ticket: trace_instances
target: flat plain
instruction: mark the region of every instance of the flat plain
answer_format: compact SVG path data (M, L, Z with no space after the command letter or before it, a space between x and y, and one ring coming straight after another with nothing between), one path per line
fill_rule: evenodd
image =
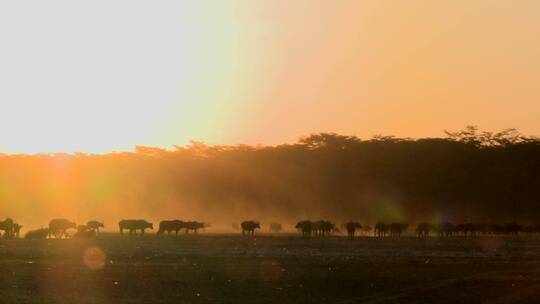
M536 303L540 297L540 238L532 236L503 237L397 238L379 238L365 237L349 240L344 237L333 237L304 239L296 235L258 235L254 237L220 234L158 238L154 235L123 237L117 234L103 234L92 240L0 240L0 303L304 303Z

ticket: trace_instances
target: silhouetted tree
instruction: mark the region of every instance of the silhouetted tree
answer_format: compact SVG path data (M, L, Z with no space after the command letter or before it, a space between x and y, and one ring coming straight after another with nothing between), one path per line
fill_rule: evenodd
M7 218L3 221L0 221L0 230L4 231L4 233L3 237L6 238L12 238L14 233L14 226L15 224L12 218ZM1 237L1 233L0 235Z
M15 202L3 206L3 212L19 216L18 212L56 207L56 194L62 194L62 199L70 201L74 210L85 210L88 216L99 216L84 202L91 201L104 216L119 209L128 197L131 209L145 216L160 216L164 218L187 211L194 216L203 216L212 220L225 221L225 213L235 218L256 214L287 221L303 218L307 214L344 221L352 217L368 222L383 220L387 222L407 220L413 222L441 215L448 221L459 223L478 223L537 222L540 217L540 208L536 208L540 197L540 140L535 137L525 136L512 129L489 132L471 126L459 131L447 131L447 136L439 138L400 138L389 136L376 136L370 139L327 133L307 135L296 143L274 146L212 146L197 142L172 150L139 146L134 153L90 154L0 155L0 180L5 191L0 191L0 202ZM38 214L29 213L24 216L37 222L46 220ZM59 160L66 169L61 176L57 174ZM70 187L59 188L67 181Z

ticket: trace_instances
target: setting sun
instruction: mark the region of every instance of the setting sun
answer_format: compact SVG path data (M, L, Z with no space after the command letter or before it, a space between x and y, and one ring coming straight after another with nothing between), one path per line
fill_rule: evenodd
M96 1L84 2L57 1L5 2L0 5L0 35L2 42L0 53L0 105L0 151L7 153L132 151L135 145L169 147L199 140L214 144L276 144L295 141L299 136L322 131L330 131L368 137L374 134L389 134L401 136L437 136L446 128L457 128L473 123L489 129L515 127L526 133L540 133L536 120L539 115L537 80L540 76L540 44L536 38L540 5L537 1L506 2L500 1L393 2L365 1L343 1L338 5L324 1L162 1L155 3L144 1ZM479 116L488 110L491 115Z
M224 104L230 97L230 90L235 84L237 67L241 55L237 45L242 31L225 6L169 1L156 5L143 1L99 1L78 4L68 1L53 1L45 3L35 2L31 8L22 3L3 3L0 10L2 45L0 52L0 78L2 82L0 122L0 151L13 153L58 152L106 152L116 150L132 150L135 144L162 145L181 144L192 138L211 138L219 115L226 114Z

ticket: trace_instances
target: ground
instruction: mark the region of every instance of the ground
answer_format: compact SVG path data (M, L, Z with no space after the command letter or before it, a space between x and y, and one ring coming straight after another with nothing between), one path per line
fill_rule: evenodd
M154 235L132 237L109 234L91 240L0 240L0 303L296 303L536 303L540 297L540 238L531 237L439 238L361 238L354 240L338 237L303 239L295 235L243 237L234 235L207 235L158 238Z

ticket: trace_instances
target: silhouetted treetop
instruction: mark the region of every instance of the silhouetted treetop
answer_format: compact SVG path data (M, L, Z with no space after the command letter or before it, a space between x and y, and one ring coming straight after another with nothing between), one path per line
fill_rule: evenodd
M447 137L418 139L378 136L365 140L356 137L329 133L314 134L301 138L297 143L274 146L224 145L208 145L201 142L192 142L186 146L176 146L175 150L138 146L133 153L54 155L0 155L0 203L5 213L25 221L44 216L43 210L51 210L68 202L72 208L91 218L102 218L103 210L124 210L124 204L144 215L167 217L177 212L210 221L239 222L246 218L257 218L262 221L280 219L295 221L299 218L326 218L344 221L354 218L364 222L415 220L429 222L433 219L452 221L519 221L540 222L540 139L524 135L513 129L490 133L471 126L459 131L446 131ZM108 223L117 219L113 217L102 219Z

